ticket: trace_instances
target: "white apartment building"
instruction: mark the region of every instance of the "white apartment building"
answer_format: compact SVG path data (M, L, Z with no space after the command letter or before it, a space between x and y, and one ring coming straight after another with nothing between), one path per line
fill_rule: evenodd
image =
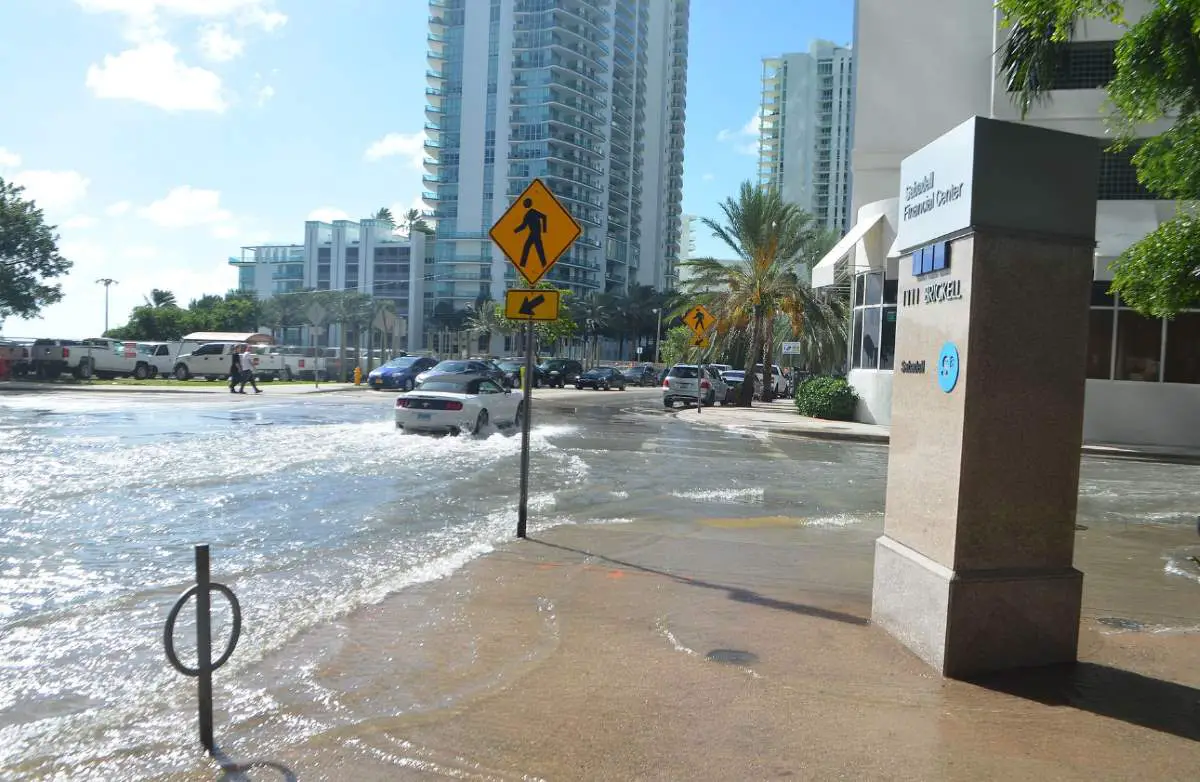
M829 41L815 41L807 53L792 53L763 59L758 172L761 184L775 186L787 201L795 203L813 215L818 223L840 233L847 229L849 222L854 85L854 58L850 47L839 46Z
M433 311L425 306L429 287L441 283L433 272L432 260L433 242L421 231L413 231L411 237L396 234L391 224L374 218L359 221L341 220L330 223L305 221L303 244L243 246L240 258L230 258L230 263L239 269L239 291L255 292L260 299L306 290L350 290L393 301L398 317L406 319L407 336L399 347L412 351L425 349L426 321ZM328 344L336 344L339 338L334 327L328 337ZM307 344L309 338L305 330L294 338Z
M996 74L998 52L1006 38L991 0L857 0L855 21L856 83L852 203L858 222L814 270L814 284L852 287L853 304L850 379L861 397L859 418L882 423L890 422L895 333L898 259L895 246L900 160L973 115L1016 121L1020 118L1003 81ZM1103 152L1099 174L1096 253L1092 294L1084 436L1088 441L1198 447L1200 434L1200 311L1186 313L1169 322L1138 315L1109 293L1110 263L1134 242L1174 215L1174 202L1159 200L1139 185L1128 153ZM1093 19L1079 26L1076 37L1064 46L1048 102L1033 105L1026 121L1039 126L1097 137L1097 144L1105 148L1105 87L1114 75L1113 48L1123 30ZM1125 2L1127 18L1136 19L1150 7L1144 0ZM913 41L936 41L935 50L914 49ZM1143 129L1148 137L1168 127L1165 123Z
M516 272L486 235L491 226L534 178L541 178L583 228L583 234L544 278L581 296L594 292L622 291L637 283L662 289L674 283L679 255L689 11L689 0L429 0L425 198L437 228L435 306L448 302L457 311L484 295L500 301L507 287L518 287Z
M699 216L684 214L680 216L680 249L678 258L679 264L677 275L670 288L676 288L681 284L688 281L693 276L687 267L683 266L684 262L696 257L695 228L699 221Z

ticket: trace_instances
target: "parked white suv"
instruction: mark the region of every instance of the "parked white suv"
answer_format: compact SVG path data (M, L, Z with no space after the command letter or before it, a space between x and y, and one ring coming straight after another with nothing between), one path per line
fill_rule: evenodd
M662 390L664 408L673 408L676 402L689 403L693 404L701 397L705 406L711 406L719 402L723 405L732 401L731 390L721 378L719 371L708 365L704 365L702 376L697 365L677 364L671 367L663 381Z
M786 394L787 383L778 364L772 364L772 374L773 378L772 387L772 392L774 396L782 396ZM757 389L761 389L763 385L762 375L763 371L763 364L760 363L755 365L755 380L757 385Z

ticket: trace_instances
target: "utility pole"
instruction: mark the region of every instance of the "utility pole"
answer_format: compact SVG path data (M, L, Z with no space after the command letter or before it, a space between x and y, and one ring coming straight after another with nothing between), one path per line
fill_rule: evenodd
M110 278L101 278L96 280L96 284L102 284L105 289L105 303L104 326L104 333L108 332L109 324L109 287L114 284L120 284L117 280Z
M653 309L658 318L657 323L655 346L655 364L659 363L661 359L660 354L661 332L662 312L662 308L661 307Z

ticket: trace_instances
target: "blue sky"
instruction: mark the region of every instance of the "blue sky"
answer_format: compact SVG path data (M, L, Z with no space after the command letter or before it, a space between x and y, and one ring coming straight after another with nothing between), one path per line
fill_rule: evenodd
M104 299L100 276L119 280L110 290L110 323L117 326L152 287L172 289L182 301L235 286L237 277L227 262L245 243L301 241L304 219L359 218L386 204L401 211L416 202L420 186L427 3L419 0L13 0L0 2L0 28L7 34L0 50L0 176L24 184L59 228L62 251L76 266L64 283L65 299L34 322L9 321L3 331L9 336L88 336L102 331ZM756 171L753 119L758 106L762 56L806 49L815 37L850 43L853 0L692 0L683 211L716 217L718 204ZM696 243L701 254L727 255L703 230Z

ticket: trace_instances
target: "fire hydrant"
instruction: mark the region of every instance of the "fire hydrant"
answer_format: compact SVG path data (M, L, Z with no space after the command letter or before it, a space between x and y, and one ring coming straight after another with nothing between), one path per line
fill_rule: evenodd
M356 366L354 370L354 384L357 386L361 384L362 375L362 371L361 367Z

